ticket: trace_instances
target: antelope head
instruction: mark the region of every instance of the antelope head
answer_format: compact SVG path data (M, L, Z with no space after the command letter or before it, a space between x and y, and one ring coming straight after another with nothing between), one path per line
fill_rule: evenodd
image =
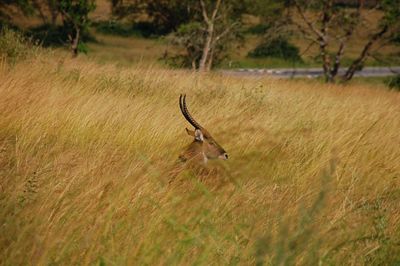
M217 143L207 130L202 127L190 114L187 107L186 102L186 95L180 95L179 101L180 109L183 115L188 122L194 127L194 131L186 128L187 135L194 137L194 141L188 146L184 152L179 158L183 161L192 160L192 159L199 160L203 160L204 164L210 159L221 159L226 160L228 159L228 155L224 149Z

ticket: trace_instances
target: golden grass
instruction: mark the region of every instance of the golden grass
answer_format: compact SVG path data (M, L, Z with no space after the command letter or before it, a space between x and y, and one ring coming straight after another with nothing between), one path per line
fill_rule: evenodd
M41 57L30 62L19 63L11 69L3 63L0 72L0 264L5 265L93 265L160 265L283 264L391 264L399 261L400 139L400 94L376 86L358 85L350 86L324 85L314 82L225 77L216 74L202 75L190 72L165 70L137 65L131 68L119 68L109 65L100 66L83 59L58 61ZM190 111L229 153L230 159L225 162L211 162L208 168L219 170L201 182L191 170L182 171L180 181L169 184L165 180L179 153L191 140L183 129L188 126L179 111L178 99L180 93L187 93Z

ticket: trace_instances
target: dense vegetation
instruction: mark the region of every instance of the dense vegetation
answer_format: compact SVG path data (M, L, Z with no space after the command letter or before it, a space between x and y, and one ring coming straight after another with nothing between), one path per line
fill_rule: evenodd
M249 53L249 56L257 58L262 57L272 57L281 58L290 61L302 61L299 53L299 49L295 46L287 41L286 39L282 38L276 38L269 42L263 43L257 46L254 50Z

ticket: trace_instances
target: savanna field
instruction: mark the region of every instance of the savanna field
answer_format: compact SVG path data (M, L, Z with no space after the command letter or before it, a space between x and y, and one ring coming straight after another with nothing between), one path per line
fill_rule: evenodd
M378 84L356 83L348 85L328 85L313 81L223 76L217 72L208 74L137 64L128 68L105 63L101 65L84 57L72 59L68 56L46 52L12 64L5 59L0 64L0 265L316 265L399 265L400 258L400 94ZM179 112L178 97L185 92L191 113L229 153L228 161L210 161L205 172L177 166L178 154L193 140L183 129L191 127ZM171 183L171 171L177 175Z

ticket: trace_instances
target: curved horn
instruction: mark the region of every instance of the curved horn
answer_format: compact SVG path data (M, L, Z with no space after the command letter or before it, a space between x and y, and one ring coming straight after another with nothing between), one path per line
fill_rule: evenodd
M202 129L202 126L197 122L194 119L190 114L186 105L186 97L185 93L184 95L181 94L179 99L179 103L181 111L183 115L189 123L197 129Z

